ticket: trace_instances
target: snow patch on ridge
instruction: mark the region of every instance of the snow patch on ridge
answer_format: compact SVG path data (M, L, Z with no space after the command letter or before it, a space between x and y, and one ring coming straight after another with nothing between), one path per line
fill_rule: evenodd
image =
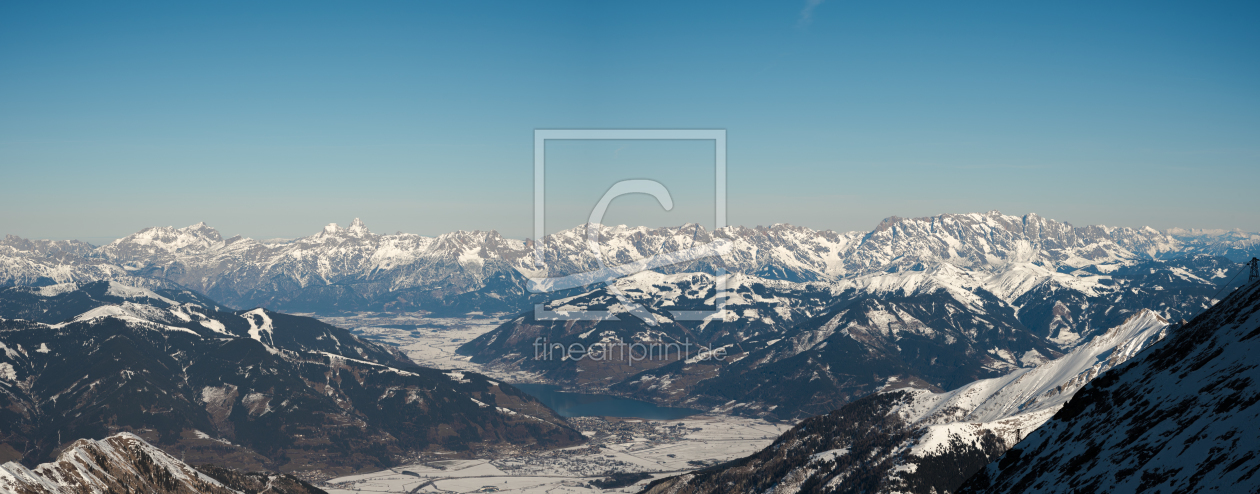
M130 286L111 281L107 290L106 295L127 299L134 299L145 298L159 300L172 305L176 305L176 302L167 298L161 296L147 289Z
M275 348L272 321L264 309L260 308L255 309L241 314L241 317L247 320L250 325L248 332L249 337L263 344L271 353L275 354L279 352Z
M37 294L42 297L54 297L66 293L72 292L79 289L79 285L76 283L63 283L61 284L39 287L36 291Z

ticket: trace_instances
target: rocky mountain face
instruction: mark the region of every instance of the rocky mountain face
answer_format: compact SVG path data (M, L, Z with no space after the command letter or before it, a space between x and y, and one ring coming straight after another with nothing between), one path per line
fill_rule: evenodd
M133 434L120 433L100 440L81 439L69 444L54 461L29 469L19 463L11 462L0 465L0 491L18 494L84 494L108 492L141 492L171 494L235 494L239 492L200 472Z
M1117 368L1090 382L1048 421L967 482L958 492L1255 492L1260 489L1260 434L1254 425L1260 417L1260 370L1255 357L1260 350L1260 282L1240 289L1126 365Z
M420 310L455 313L471 309L486 312L520 312L547 297L530 296L524 289L524 277L556 277L599 269L599 258L588 249L586 225L545 237L543 258L535 259L534 241L502 238L497 232L459 231L431 238L408 234L376 235L357 219L347 229L332 223L319 233L288 242L265 242L239 237L226 239L203 223L184 228L150 228L98 248L75 242L30 241L10 236L0 243L0 285L41 285L111 279L135 286L126 276L162 280L203 293L230 306L297 311ZM991 212L982 214L950 214L918 219L889 218L869 232L836 233L780 224L758 228L730 227L712 232L693 224L672 228L615 227L594 225L603 258L611 266L637 261L660 253L725 242L731 249L717 259L707 258L658 268L663 273L726 271L791 282L834 281L879 273L921 269L942 264L983 273L996 272L1010 265L1031 265L1055 274L1093 266L1105 271L1132 261L1164 260L1202 253L1242 257L1257 253L1255 241L1233 236L1172 236L1147 228L1078 227L1034 215L1012 216Z
M1033 368L1018 369L997 378L976 381L947 392L932 392L917 382L893 379L881 390L820 416L806 419L767 448L752 456L715 467L657 481L645 491L654 494L679 494L733 492L807 493L820 492L888 493L897 492L952 492L968 478L1055 414L1083 386L1101 374L1121 364L1164 337L1171 325L1152 311L1144 311L1066 355Z
M0 293L7 314L66 314L57 301L78 309L94 305L83 313L54 324L32 320L0 319L0 452L6 460L42 461L74 438L104 437L122 431L132 432L192 462L277 471L317 469L340 473L389 466L400 456L431 449L454 450L497 445L560 446L580 443L582 437L544 406L517 389L473 373L446 372L417 366L395 349L361 340L347 331L312 319L263 310L225 311L179 298L184 293L160 293L110 282L36 289L14 288Z

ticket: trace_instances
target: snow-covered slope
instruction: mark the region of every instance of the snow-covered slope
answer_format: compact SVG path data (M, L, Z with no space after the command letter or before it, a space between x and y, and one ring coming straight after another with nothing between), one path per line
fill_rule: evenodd
M992 422L1020 414L1047 410L1056 411L1083 385L1107 370L1129 359L1164 336L1169 323L1153 311L1145 310L1066 355L1036 367L1017 370L1000 378L981 380L946 393L928 393L917 399L915 405L904 410L904 419L917 423Z
M122 306L136 304L165 308L183 304L190 304L207 309L222 311L229 311L203 296L185 289L149 288L127 285L118 281L98 281L82 283L67 283L37 287L19 286L0 289L0 318L19 319L52 324L67 321L83 315L103 306Z
M919 493L951 491L978 469L1051 417L1074 393L1096 376L1126 361L1160 339L1170 325L1152 311L1143 311L1085 345L1062 357L1034 368L1017 370L1001 377L976 381L948 392L936 393L916 387L920 382L890 379L885 391L870 395L822 416L807 419L762 452L718 469L697 472L663 481L648 491L654 494L675 493L758 492L788 493L803 492L898 492Z
M1260 362L1260 282L1237 291L1129 363L1094 380L1074 396L1054 417L973 478L959 492L1254 492L1260 491L1260 433L1255 424L1260 418Z
M67 446L54 461L29 469L18 463L11 462L0 465L0 492L31 494L89 494L112 492L139 492L173 494L227 494L236 492L131 433L120 433L100 440L78 440Z

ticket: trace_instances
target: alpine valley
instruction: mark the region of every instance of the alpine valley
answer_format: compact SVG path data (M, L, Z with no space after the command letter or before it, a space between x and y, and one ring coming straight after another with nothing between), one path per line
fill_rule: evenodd
M0 327L0 428L4 460L46 461L70 442L80 438L100 438L127 431L189 462L274 471L315 470L342 473L393 466L402 457L431 449L454 450L504 445L549 447L579 444L582 437L549 409L514 387L473 373L446 372L419 367L394 348L362 340L347 331L316 320L264 310L227 311L189 291L136 288L109 281L39 287L11 287L0 293L5 301ZM68 307L85 312L64 319Z
M1255 334L1256 286L1237 276L1260 250L1260 233L1071 225L1032 214L1015 217L995 212L888 219L866 232L837 233L787 225L706 229L696 224L660 228L583 225L538 239L508 239L495 232L459 231L435 237L374 234L359 220L294 240L225 239L208 225L148 228L105 245L6 237L0 244L0 462L0 492L188 492L337 491L377 471L407 491L436 492L461 469L469 486L527 464L522 455L568 462L572 475L539 470L527 476L556 479L544 488L596 493L605 488L657 493L788 492L956 492L1055 491L1055 475L1081 491L1105 491L1110 484L1191 492L1219 489L1223 481L1253 486L1259 438L1243 429L1258 395L1245 348ZM563 416L514 384L538 385L692 411L713 423L776 427L774 436L740 442L738 454L706 454L713 428ZM442 336L459 368L417 358ZM712 255L638 270L663 254L698 249ZM680 448L651 462L632 454L659 446ZM619 270L623 276L604 284L579 275ZM1229 424L1207 426L1192 419L1215 413ZM549 349L583 349L559 357ZM651 356L643 348L675 349Z

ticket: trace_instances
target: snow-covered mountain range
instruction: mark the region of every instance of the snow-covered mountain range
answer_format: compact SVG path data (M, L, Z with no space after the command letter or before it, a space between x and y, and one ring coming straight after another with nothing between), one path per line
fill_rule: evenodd
M360 220L288 242L227 238L209 226L150 228L100 247L74 241L35 241L8 236L0 244L0 432L12 457L18 440L45 459L68 439L147 429L165 449L226 458L239 465L283 471L301 465L344 471L383 466L407 451L500 443L561 445L582 440L565 422L522 392L473 373L446 373L417 367L396 352L331 326L278 312L423 311L440 314L491 313L517 316L459 348L477 363L533 373L567 388L636 397L662 404L777 419L809 418L767 450L738 463L657 484L665 492L719 492L734 483L756 491L791 492L836 488L886 492L948 491L1052 417L1085 384L1211 308L1246 259L1260 251L1260 234L1074 226L1034 215L988 213L888 219L869 232L835 233L785 225L708 231L694 223L675 228L582 226L546 237L541 259L532 240L505 239L495 232L454 232L436 237L373 234ZM728 245L724 254L629 275L607 286L595 285L531 294L530 279L563 277L699 246ZM604 349L687 343L689 351L655 359L538 359L539 342ZM579 321L538 318L534 303L552 312L610 311L612 317ZM1010 487L1009 464L986 471L994 485ZM722 300L725 308L697 321L682 314L715 311ZM598 254L589 251L588 232L597 232Z
M0 242L0 285L41 285L109 279L140 285L127 276L177 284L200 292L230 306L309 311L368 310L485 310L489 312L518 312L540 299L524 292L525 277L555 277L598 269L599 263L588 247L586 225L546 236L543 259L535 259L534 241L503 238L497 232L458 231L431 238L412 234L377 235L357 219L347 228L331 224L312 236L277 243L238 237L225 238L202 222L185 228L152 227L97 248L77 241L35 241L9 236ZM1169 259L1196 254L1226 255L1237 262L1257 252L1260 236L1237 233L1207 235L1184 232L1174 235L1147 228L1079 227L1031 214L1017 217L990 212L911 219L889 217L870 232L835 233L781 224L758 228L730 227L711 232L693 223L674 228L595 226L604 258L614 265L725 239L732 249L718 259L704 259L660 269L664 273L729 271L784 281L831 281L946 264L969 272L1001 274L1025 266L1035 267L1041 276L1090 268L1104 273L1136 261Z
M536 321L530 308L544 302L552 311L622 310L608 287L593 286L556 293L529 293L529 278L556 277L598 269L600 259L590 252L584 226L544 238L544 257L538 260L531 240L506 239L493 232L455 232L437 237L374 234L358 219L348 227L330 225L315 235L285 242L266 242L236 237L226 239L203 223L184 228L150 228L98 248L75 242L28 241L11 237L0 243L0 284L33 285L106 279L133 286L204 294L229 306L324 313L365 310L424 310L436 313L527 313L460 350L481 362L544 373L549 380L571 387L637 396L672 405L784 418L824 413L880 387L888 377L921 380L930 390L941 391L1056 358L1147 308L1172 321L1191 318L1207 308L1240 264L1200 252L1237 253L1248 247L1251 238L1236 232L1161 232L1148 228L1078 227L1034 215L1012 216L993 212L912 219L889 218L869 232L835 233L785 225L753 228L729 227L711 233L696 224L660 229L595 226L604 258L614 265L721 240L731 248L724 254L622 278L613 286L653 315L653 325L636 316L594 322ZM586 363L531 360L533 337L543 333L555 343L691 343L728 350L729 359L591 367ZM714 310L717 298L715 272L731 272L725 313L702 321L684 321L675 312Z

